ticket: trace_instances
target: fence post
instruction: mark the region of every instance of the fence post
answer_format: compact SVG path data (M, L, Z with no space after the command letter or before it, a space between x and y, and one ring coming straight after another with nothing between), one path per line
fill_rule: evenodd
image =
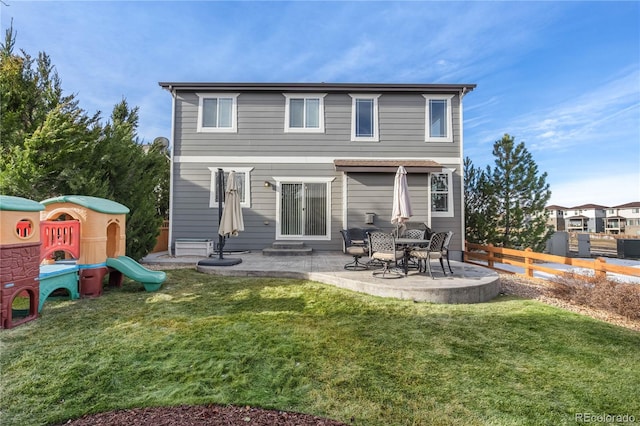
M525 275L528 277L532 278L534 270L531 266L533 265L533 259L528 254L534 251L530 248L526 248L524 251Z
M491 243L489 243L487 247L488 249L488 257L487 261L488 263L488 267L493 268L494 266L494 245Z
M595 277L598 278L606 278L606 261L605 259L601 257L597 257L594 261L594 267Z

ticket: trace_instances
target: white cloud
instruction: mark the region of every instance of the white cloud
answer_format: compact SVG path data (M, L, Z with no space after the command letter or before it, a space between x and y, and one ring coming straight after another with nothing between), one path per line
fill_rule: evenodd
M592 142L601 143L602 138L613 139L616 134L626 134L631 138L637 140L640 105L640 96L637 90L640 79L640 69L631 66L615 79L607 81L576 98L572 98L545 109L532 112L513 121L513 132L523 139L531 141L530 149L534 151L540 149L569 150L576 146L584 147ZM542 144L536 142L543 138Z

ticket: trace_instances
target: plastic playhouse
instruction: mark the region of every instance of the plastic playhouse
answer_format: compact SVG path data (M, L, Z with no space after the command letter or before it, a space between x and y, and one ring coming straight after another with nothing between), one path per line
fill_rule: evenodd
M55 294L66 293L70 299L99 297L103 290L103 281L108 274L108 285L118 287L122 285L123 275L142 283L147 291L157 291L167 277L163 271L151 271L125 255L126 239L126 215L129 211L128 207L113 201L94 197L74 195L57 197L38 202L18 197L0 195L0 328L10 328L36 318L48 297Z

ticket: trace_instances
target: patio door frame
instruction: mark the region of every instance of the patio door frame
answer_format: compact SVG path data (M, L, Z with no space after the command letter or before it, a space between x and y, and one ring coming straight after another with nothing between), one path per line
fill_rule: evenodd
M335 177L274 177L276 184L276 240L304 240L327 241L331 241L331 198L331 184L335 179ZM326 224L325 235L283 235L282 232L281 214L282 210L282 184L299 184L303 185L309 183L322 183L326 184L326 212L325 210ZM302 202L306 202L303 197Z

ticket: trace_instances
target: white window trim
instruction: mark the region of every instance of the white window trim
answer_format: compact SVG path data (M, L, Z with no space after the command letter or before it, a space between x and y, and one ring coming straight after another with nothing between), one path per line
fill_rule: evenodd
M237 99L240 93L195 93L199 97L197 121L197 132L226 133L237 133ZM210 99L212 98L221 98L232 99L232 112L231 110L232 123L232 127L203 127L203 104L205 99Z
M237 173L244 173L245 175L244 202L241 201L240 205L244 208L251 208L251 183L250 175L254 168L252 167L208 167L211 173L210 182L210 189L209 208L218 208L218 203L216 200L217 183L216 174L219 168L223 169L223 173L227 173L234 170Z
M335 179L335 177L273 177L276 183L276 240L299 240L330 241L332 225L331 220L331 206L332 192L331 184ZM281 228L280 216L281 210L281 192L283 183L327 183L327 205L326 214L327 222L326 235L322 236L301 236L281 235Z
M454 198L453 200L454 193L453 189L454 185L453 180L453 174L455 171L455 169L443 168L441 172L435 173L431 173L433 174L447 174L448 178L448 182L447 201L448 199L447 211L432 211L432 203L431 180L431 174L429 176L428 191L429 214L433 217L454 217Z
M453 95L444 95L422 94L426 101L425 102L425 142L453 142L453 132L452 102ZM432 137L430 134L430 100L446 100L447 133L447 137Z
M284 130L285 133L325 133L324 101L324 97L328 94L324 93L283 93L286 99L285 107ZM290 99L319 99L319 128L295 127L290 127Z
M379 124L378 115L379 111L378 104L378 98L382 95L378 94L349 94L352 99L351 128L351 141L379 142ZM356 137L356 99L373 99L373 137Z

